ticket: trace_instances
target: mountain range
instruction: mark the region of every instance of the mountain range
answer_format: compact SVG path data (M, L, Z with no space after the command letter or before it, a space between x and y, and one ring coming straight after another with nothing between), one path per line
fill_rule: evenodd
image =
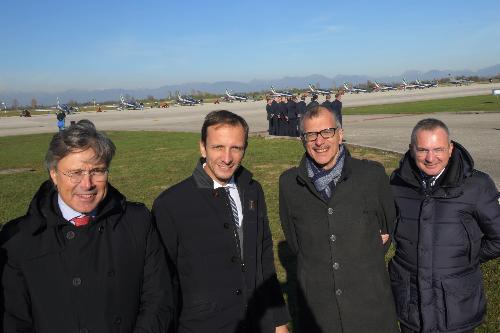
M31 91L27 92L13 91L0 91L0 100L10 106L15 98L19 105L30 105L33 98L37 100L38 105L55 105L58 96L62 103L73 99L79 103L85 103L94 100L98 103L106 101L117 101L121 95L127 95L142 99L151 95L158 99L173 96L178 92L182 94L191 94L198 91L219 94L223 94L226 88L236 92L247 92L268 91L271 85L279 89L289 89L293 88L306 89L310 83L322 88L333 88L341 86L345 81L355 85L368 82L368 80L386 83L400 83L402 78L412 81L418 78L422 80L430 80L460 76L469 76L490 77L500 74L500 64L498 64L474 71L470 70L432 70L425 72L417 70L409 70L399 75L393 76L344 75L340 74L332 77L316 74L300 77L284 77L280 79L261 80L255 79L248 82L228 81L220 81L211 83L203 82L196 82L172 85L167 85L150 89L122 89L118 88L98 90L69 90L57 92L51 92Z

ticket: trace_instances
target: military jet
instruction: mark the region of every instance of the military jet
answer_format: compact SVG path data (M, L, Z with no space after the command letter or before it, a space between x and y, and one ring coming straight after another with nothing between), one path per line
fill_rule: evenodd
M352 86L352 84L349 88L349 86L345 81L344 83L344 87L346 91L352 94L353 93L359 94L360 93L368 93L368 90Z
M332 91L328 90L321 89L319 88L315 88L315 86L311 84L309 84L309 89L312 94L319 95L332 95L333 93Z
M388 86L383 84L379 84L378 82L374 81L374 90L377 91L383 91L381 92L388 91L394 91L399 89L397 88L392 86Z
M60 104L60 101L58 96L57 99L57 104L55 108L60 111L66 114L70 114L75 112L79 110L77 107L73 107L68 105L69 104Z
M191 106L198 105L202 103L202 100L198 100L190 96L181 96L178 92L177 95L177 104L184 106Z
M438 87L438 83L437 82L433 82L425 83L421 82L418 78L415 82L419 85L425 88L431 88Z
M240 94L233 94L230 90L229 92L227 88L225 91L225 99L230 102L235 101L245 102L248 101L248 97Z
M270 90L273 97L293 97L293 94L289 92L285 91L277 92L273 86L272 85Z
M124 109L133 110L143 110L144 106L142 103L139 103L133 99L128 99L127 101L123 95L121 95L120 98L120 104L117 109L120 110L126 110Z

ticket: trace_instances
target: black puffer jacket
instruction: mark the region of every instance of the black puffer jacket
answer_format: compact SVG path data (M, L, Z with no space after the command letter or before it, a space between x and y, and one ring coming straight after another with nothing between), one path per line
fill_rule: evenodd
M426 193L421 186L420 172L409 152L403 158L398 169L392 174L391 183L398 210L398 221L395 232L396 254L389 264L389 270L399 318L403 324L418 332L461 332L470 330L481 324L485 313L486 303L479 264L500 256L500 217L499 194L493 182L489 176L473 168L473 160L466 150L458 143L454 143L454 149L446 170L441 176L430 193Z

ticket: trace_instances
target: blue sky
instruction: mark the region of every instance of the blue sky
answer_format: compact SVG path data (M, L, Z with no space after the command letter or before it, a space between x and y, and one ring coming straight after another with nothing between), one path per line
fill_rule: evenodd
M476 69L500 63L500 0L487 0L471 2L458 0L410 1L245 1L84 0L1 0L0 8L0 91L56 91L72 89L137 88L153 88L168 84L232 80L241 81L321 74L328 76L339 74L397 75L406 70L458 69Z

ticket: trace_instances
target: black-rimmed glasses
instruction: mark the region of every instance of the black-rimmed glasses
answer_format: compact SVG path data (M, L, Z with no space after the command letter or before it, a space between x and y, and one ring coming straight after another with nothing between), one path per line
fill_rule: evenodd
M322 138L327 139L331 138L335 135L337 128L328 128L322 130L318 132L306 132L302 134L303 139L308 142L310 142L315 141L318 137L320 134Z

